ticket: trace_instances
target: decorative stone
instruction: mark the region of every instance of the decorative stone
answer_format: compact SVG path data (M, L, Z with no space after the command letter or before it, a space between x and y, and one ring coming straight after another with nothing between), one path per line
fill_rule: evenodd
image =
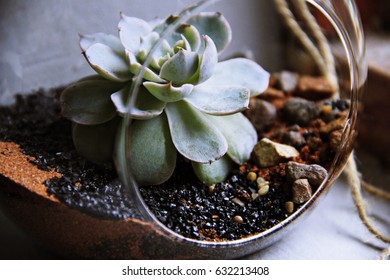
M275 88L273 87L268 87L265 92L264 92L260 95L257 97L263 100L270 101L274 101L280 99L284 99L285 97L285 95L283 91Z
M299 148L305 145L306 144L306 140L305 139L299 132L295 131L289 131L285 133L284 133L282 137L282 142L285 144L290 145L296 148Z
M285 203L285 207L286 211L290 214L294 212L294 205L293 201L288 201Z
M288 71L283 71L276 75L278 79L278 84L283 91L287 92L291 92L295 91L296 88L298 83L299 77L300 76L296 73Z
M345 115L336 119L335 119L324 126L323 125L320 129L320 132L324 134L328 134L332 132L332 131L339 130L343 129L346 123L346 120L347 116Z
M294 97L286 101L283 108L283 114L286 121L293 124L297 124L301 126L305 126L309 124L309 123L320 115L320 111L321 109L317 106L315 102L307 100L302 98Z
M299 179L295 181L294 182L292 186L292 201L296 204L301 204L306 202L311 198L312 194L312 189L308 179Z
M294 92L294 96L302 97L303 98L314 101L322 100L331 98L335 92L334 88L332 86L326 78L324 77L301 76L298 81L296 88Z
M244 115L251 121L254 126L258 131L262 131L274 124L277 116L277 111L274 105L267 101L256 98L251 98L249 106L249 110L245 110Z
M282 162L293 158L299 156L299 152L295 148L291 146L274 142L267 138L263 138L262 140L255 145L253 152L253 158L257 165L261 167L269 167L274 166Z
M343 133L343 130L341 129L337 130L335 130L330 133L329 136L329 143L330 147L333 151L337 151L340 145Z
M287 178L290 182L295 182L296 180L303 179L307 179L309 183L313 186L319 186L326 178L328 174L327 170L321 166L316 164L309 165L297 163L298 162L289 161L291 162L288 162L285 169Z

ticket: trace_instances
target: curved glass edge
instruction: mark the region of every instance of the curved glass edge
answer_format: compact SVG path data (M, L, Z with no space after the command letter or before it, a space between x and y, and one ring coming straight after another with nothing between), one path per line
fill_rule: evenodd
M127 126L131 124L131 118L127 116L124 119L118 137L119 152L123 155L116 164L120 178L131 194L134 203L143 218L143 221L150 223L163 233L167 238L200 246L224 247L233 245L250 243L253 240L271 235L279 231L302 215L305 210L313 204L318 198L333 182L340 174L351 152L356 132L355 129L359 107L359 101L364 90L367 77L367 64L365 58L365 45L363 29L357 9L353 0L342 1L326 0L304 0L320 10L334 27L342 43L345 52L350 73L350 95L351 106L340 147L335 158L328 176L310 200L285 220L273 227L265 231L243 239L223 242L202 241L188 238L174 232L161 223L151 212L143 200L138 188L138 186L134 179L127 171L130 170L128 155L126 151L126 144L128 140ZM152 49L145 61L141 70L131 88L131 98L128 102L128 109L132 107L137 97L137 93L141 84L144 73L151 60L151 55L159 46L166 37L181 24L189 19L192 14L200 11L212 4L222 1L223 0L203 0L197 2L180 12L177 20L171 25L167 27L160 39Z

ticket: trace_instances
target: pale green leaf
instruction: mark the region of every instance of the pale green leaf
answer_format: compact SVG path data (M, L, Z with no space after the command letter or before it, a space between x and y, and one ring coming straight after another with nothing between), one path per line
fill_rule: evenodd
M129 52L126 52L126 54L130 64L130 69L131 73L135 75L139 75L142 69L142 71L144 71L143 75L143 79L154 82L162 83L167 82L167 81L163 79L156 73L149 68L145 67L139 63L133 53Z
M223 86L229 85L240 86L248 88L251 92L251 96L255 96L263 92L268 88L269 82L270 74L266 71L259 65L253 61L248 59L242 58L236 58L232 59L218 63L215 68L212 77L202 84L205 85L225 85Z
M143 62L154 45L158 42L159 38L159 37L158 33L154 32L152 32L142 37L141 38L140 42L141 41L139 49L136 56L137 56L138 61Z
M160 116L149 120L141 120L135 121L130 125L128 130L129 136L129 152L128 156L132 172L137 183L141 185L155 185L163 183L171 177L176 165L177 152L172 142L165 114L161 114Z
M137 53L140 47L141 43L141 37L146 35L152 31L152 29L149 24L145 21L141 19L134 17L129 17L121 13L121 19L118 25L119 32L119 36L122 43L127 50L133 53Z
M168 81L171 81L175 86L180 85L187 83L190 79L197 71L199 63L199 57L197 53L192 52L181 49L174 56L168 60L162 65L160 73L160 77Z
M205 46L202 54L200 59L199 74L198 78L197 79L197 83L202 83L209 79L214 73L215 68L218 62L218 55L216 47L212 39L206 35L204 37L204 42Z
M79 81L65 89L61 95L61 101L62 115L67 118L76 123L89 125L100 124L111 120L116 114L115 107L111 101L110 96L112 93L117 91L125 85L113 82L104 79L99 76L90 76Z
M142 86L140 87L136 97L135 98L131 98L130 86L128 86L123 88L119 91L111 95L111 99L115 106L119 114L123 116L126 115L130 115L131 118L138 119L148 119L153 118L161 114L165 107L165 103L156 98ZM130 102L134 102L134 104L129 104Z
M226 140L220 131L200 112L193 108L187 103L184 101L180 101L173 103L167 103L165 111L167 115L173 142L177 150L185 157L193 161L203 163L208 163L216 160L222 157L226 152L228 148Z
M104 77L110 80L118 82L124 82L130 80L133 76L130 71L129 66L125 59L120 55L119 55L111 48L105 45L100 43L96 43L88 48L85 52L85 56L92 68L98 73Z
M225 116L216 116L206 115L207 118L217 127L227 140L228 146L228 150L227 154L238 164L242 164L250 158L250 155L254 147L257 142L257 135L256 131L250 121L242 114L238 113L233 115Z
M143 84L147 90L157 98L162 101L165 102L175 102L181 100L190 95L194 87L193 85L189 84L185 84L179 87L175 87L170 83L166 84L162 84L151 82L144 82Z
M233 163L229 157L225 155L225 156L218 160L211 163L198 163L192 162L193 169L197 177L206 185L210 186L214 184L219 183L227 179L232 170Z
M115 52L120 55L124 56L125 54L125 49L122 44L119 38L113 35L111 35L103 33L94 33L96 34L84 35L80 34L80 45L81 49L85 52L89 47L97 43L100 43L105 45L111 48Z
M191 46L191 50L197 53L201 45L201 36L198 31L194 26L185 24L180 27L179 28L177 32L183 35L187 40L190 46Z
M201 36L204 35L208 35L214 42L217 48L218 52L222 51L227 47L231 40L232 36L231 28L228 22L223 15L219 13L209 12L203 12L198 14L197 14L189 19L188 24L195 26L199 32Z
M250 94L248 89L242 87L226 86L205 86L199 85L195 86L192 92L189 96L185 98L186 101L199 110L205 113L215 115L226 115L236 113L244 110L248 108L249 102L249 98Z
M114 142L118 127L119 122L119 118L115 118L110 121L99 125L87 125L75 124L72 129L73 142L77 151L80 155L93 162L100 163L111 161L114 149Z

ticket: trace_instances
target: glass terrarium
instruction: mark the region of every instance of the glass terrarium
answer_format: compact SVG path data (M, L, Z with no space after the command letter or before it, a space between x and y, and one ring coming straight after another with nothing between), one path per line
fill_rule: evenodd
M157 1L137 1L91 6L74 2L61 12L39 1L28 10L30 25L22 31L29 48L28 54L16 47L12 35L7 33L3 63L0 102L10 105L0 112L4 117L1 141L2 153L1 201L5 211L53 251L64 256L91 258L237 258L259 251L280 239L311 211L339 175L353 149L361 96L366 80L366 70L364 38L358 12L353 1L216 1L173 1L164 5ZM62 32L43 32L34 17L42 11L56 14L54 28ZM41 93L13 98L14 94L30 92L40 86ZM18 20L19 13L11 14L11 20ZM20 2L6 6L11 10ZM77 50L77 32L81 51Z

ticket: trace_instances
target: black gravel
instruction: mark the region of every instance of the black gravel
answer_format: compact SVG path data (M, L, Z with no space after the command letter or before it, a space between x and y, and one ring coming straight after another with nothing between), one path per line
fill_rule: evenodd
M235 170L230 178L225 182L216 184L212 192L205 184L201 184L193 174L190 164L180 159L173 176L164 185L141 188L141 192L145 200L158 219L174 231L189 237L202 240L222 239L233 240L266 230L288 217L284 205L287 200L286 187L279 183L279 174L274 174L275 179L267 195L252 199L250 195L258 190L257 183L248 181L246 177L247 172L243 173ZM234 216L242 216L243 224L235 221ZM245 206L241 206L234 201L235 198L243 202Z
M112 219L122 219L136 216L134 210L128 205L131 205L128 194L116 180L117 176L114 167L110 164L103 166L90 163L78 155L73 146L71 135L71 123L60 116L59 94L61 89L46 92L42 90L34 94L26 96L17 96L15 105L8 107L0 107L0 141L11 141L19 144L25 154L36 158L31 162L41 169L46 171L53 170L64 175L60 178L54 178L43 183L48 187L48 194L56 196L61 201L70 207L78 209L95 216Z
M86 161L77 154L72 143L70 122L61 118L59 112L59 91L41 92L25 97L18 96L15 105L10 107L0 107L0 141L11 141L20 144L25 154L37 158L32 162L44 170L54 170L64 175L62 178L56 178L43 182L47 187L48 194L53 195L70 207L75 208L94 216L109 219L122 219L137 216L131 205L127 191L118 183L115 168L111 164L103 166L96 165ZM284 208L287 192L280 180L280 174L276 174L267 195L252 199L250 195L258 190L255 182L251 183L246 179L246 173L242 173L236 170L226 182L215 185L213 192L206 186L198 181L193 173L190 164L179 158L177 168L172 178L162 185L140 188L146 202L159 220L171 229L187 237L203 240L219 239L232 240L263 231L285 219L288 215ZM245 204L242 206L233 201L236 197Z

